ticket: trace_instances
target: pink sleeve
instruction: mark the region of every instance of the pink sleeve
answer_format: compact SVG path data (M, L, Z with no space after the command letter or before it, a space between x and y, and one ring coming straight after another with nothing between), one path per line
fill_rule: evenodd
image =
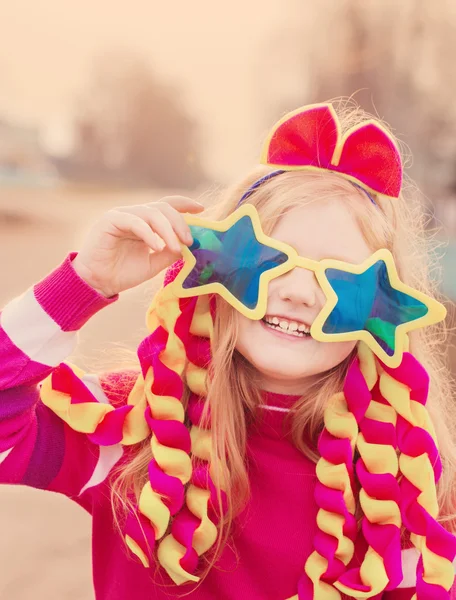
M102 449L89 441L87 436L73 431L39 400L39 385L72 352L77 342L77 332L95 313L117 300L118 296L108 299L99 294L79 277L71 265L76 253L70 253L64 262L40 282L7 304L0 314L0 483L19 484L56 491L77 499L92 485L98 483L103 475L122 456L119 448ZM91 376L88 386L94 394L104 394L96 377Z

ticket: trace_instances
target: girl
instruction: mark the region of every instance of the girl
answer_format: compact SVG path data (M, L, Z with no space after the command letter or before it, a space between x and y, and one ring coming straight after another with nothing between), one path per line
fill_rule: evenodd
M339 111L326 104L302 108L281 120L273 129L263 151L263 167L255 170L211 210L214 223L183 215L203 211L200 203L176 195L154 203L113 209L94 225L83 244L46 278L6 305L1 313L0 374L0 481L64 493L93 516L93 569L96 600L159 599L178 597L262 600L368 598L389 600L454 598L455 471L454 402L436 328L417 329L442 317L442 308L430 297L429 262L419 205L401 189L401 162L394 139L376 122L367 120L359 109ZM74 348L78 330L103 307L117 301L120 293L147 280L174 263L146 316L150 335L138 346L139 369L90 375L63 361ZM408 353L406 332L413 329Z

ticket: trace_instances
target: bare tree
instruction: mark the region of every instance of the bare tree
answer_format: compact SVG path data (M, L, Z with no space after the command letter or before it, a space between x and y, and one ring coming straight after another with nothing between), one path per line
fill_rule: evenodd
M75 150L70 162L70 168L81 177L89 179L100 179L132 185L153 185L161 187L181 187L192 188L203 180L204 175L198 154L196 122L187 114L182 104L179 90L160 81L148 66L139 60L123 55L113 56L103 58L95 67L91 81L79 104L76 120L76 139Z

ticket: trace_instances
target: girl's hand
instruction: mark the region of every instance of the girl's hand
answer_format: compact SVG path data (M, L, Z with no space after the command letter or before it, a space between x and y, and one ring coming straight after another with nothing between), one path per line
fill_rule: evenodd
M153 277L181 257L181 243L188 246L192 244L191 232L181 213L199 213L204 209L203 205L189 198L181 196L168 196L157 202L114 208L105 213L90 229L78 254L72 264L78 275L105 297L109 297L138 285Z

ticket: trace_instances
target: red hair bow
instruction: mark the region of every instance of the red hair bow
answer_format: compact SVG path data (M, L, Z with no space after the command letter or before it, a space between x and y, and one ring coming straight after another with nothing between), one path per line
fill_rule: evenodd
M399 151L393 139L376 121L370 120L351 128L342 135L338 119L332 104L315 104L298 109L288 114L277 123L268 137L263 149L261 163L287 170L316 169L324 169L336 172L372 192L395 198L399 197L402 181L402 163Z

